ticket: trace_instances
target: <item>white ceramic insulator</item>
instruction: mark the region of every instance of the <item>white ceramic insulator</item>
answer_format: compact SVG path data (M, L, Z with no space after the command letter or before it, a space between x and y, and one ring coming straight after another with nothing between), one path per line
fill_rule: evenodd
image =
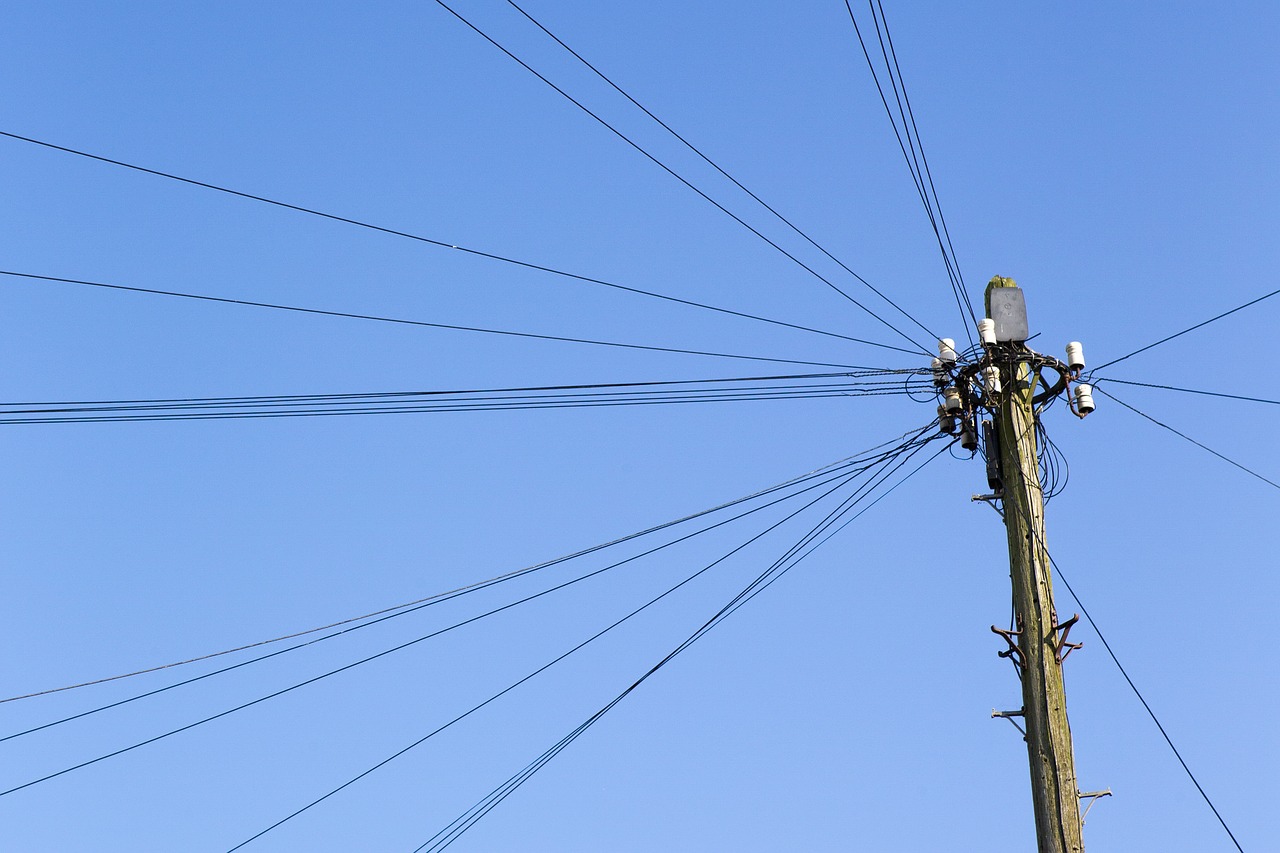
M984 346L994 345L996 342L996 330L995 321L990 318L985 318L978 321L978 329L981 341Z
M950 387L944 390L944 408L947 414L959 414L963 408L958 390L954 387Z
M1066 348L1068 366L1072 371L1077 372L1082 371L1085 366L1085 361L1083 353L1083 348L1080 342L1073 341L1069 343Z
M947 338L939 339L938 348L940 359L944 362L949 363L953 363L957 360L957 356L954 339Z
M999 394L1001 390L1001 383L999 369L993 365L983 369L982 373L984 388L985 392L989 395Z
M1076 407L1081 415L1086 415L1095 410L1091 386L1087 384L1079 384L1074 387L1074 392Z

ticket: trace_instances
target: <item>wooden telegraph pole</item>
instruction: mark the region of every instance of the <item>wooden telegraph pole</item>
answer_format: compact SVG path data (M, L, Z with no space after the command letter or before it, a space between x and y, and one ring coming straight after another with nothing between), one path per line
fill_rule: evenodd
M979 325L981 347L960 357L951 339L942 340L932 369L941 404L938 409L940 430L959 435L959 445L973 453L983 447L992 494L974 497L1002 508L1009 549L1014 621L1007 631L991 626L1009 645L1000 655L1012 659L1022 684L1023 708L992 715L1024 719L1039 853L1083 853L1082 826L1070 728L1067 717L1062 665L1065 656L1080 644L1067 643L1067 634L1076 617L1061 623L1054 606L1044 523L1044 504L1036 437L1038 409L1062 394L1073 412L1082 418L1094 409L1090 386L1078 383L1084 364L1080 343L1068 344L1066 363L1027 348L1028 326L1024 296L1012 279L996 277L986 286L986 317ZM1108 796L1107 791L1083 795L1087 797ZM1073 395L1066 393L1071 382L1076 382Z
M988 366L997 368L999 375L998 391L988 382L987 397L999 446L1000 479L1011 570L1015 624L1012 634L1016 637L1016 664L1022 681L1023 709L1039 852L1044 853L1083 853L1079 797L1062 670L1067 627L1060 623L1053 602L1050 566L1045 537L1043 492L1039 474L1033 398L1047 390L1040 382L1034 353L1025 346L1025 306L1021 315L1021 340L1001 334L1001 306L1022 305L1020 298L1011 300L1012 293L997 294L995 314L992 309L992 292L1018 286L1012 279L996 277L988 284L985 301L989 318L995 319L997 344L986 347ZM1011 319L1016 332L1018 318Z
M1075 759L1071 750L1071 727L1066 717L1066 690L1062 680L1062 654L1066 638L1053 603L1053 587L1044 535L1044 495L1039 478L1034 401L1039 386L1025 341L1008 341L989 348L994 366L1000 371L1000 391L991 395L991 410L1000 449L1000 469L1009 552L1010 577L1014 586L1014 623L1023 693L1023 720L1027 726L1027 752L1032 778L1032 798L1036 815L1036 833L1041 853L1083 853L1084 843L1080 829L1080 792L1075 780ZM1006 337L1001 331L1000 305L992 315L992 291L1019 287L1012 279L996 277L986 286L987 315L996 320L997 340Z

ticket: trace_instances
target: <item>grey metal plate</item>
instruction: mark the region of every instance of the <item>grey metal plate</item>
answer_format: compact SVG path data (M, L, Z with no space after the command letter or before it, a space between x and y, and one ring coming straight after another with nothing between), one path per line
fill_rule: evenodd
M1020 288L993 288L990 292L990 307L991 317L995 322L995 333L997 341L1025 341L1030 336L1024 294Z

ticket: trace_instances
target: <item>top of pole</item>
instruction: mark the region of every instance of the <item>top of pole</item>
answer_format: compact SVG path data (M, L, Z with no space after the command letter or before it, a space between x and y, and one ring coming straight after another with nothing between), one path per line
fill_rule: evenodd
M995 336L997 341L1006 342L1014 341L1021 342L1025 341L1030 337L1024 296L1017 284L1012 278L997 276L991 279L986 287L984 299L987 316L995 321Z

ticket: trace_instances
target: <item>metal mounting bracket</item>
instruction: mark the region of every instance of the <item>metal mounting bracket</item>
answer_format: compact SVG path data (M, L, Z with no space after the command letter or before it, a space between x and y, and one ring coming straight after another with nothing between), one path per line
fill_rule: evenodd
M1079 619L1079 615L1077 614L1070 619L1063 623L1054 626L1053 629L1056 633L1059 629L1062 633L1055 638L1055 660L1060 666L1072 651L1083 647L1083 643L1069 643L1067 638L1071 628Z
M1022 734L1024 741L1026 738L1026 730L1013 719L1016 717L1025 717L1025 710L1011 711L997 711L993 709L991 713L991 718L1005 718Z
M990 630L1005 639L1009 649L997 652L998 657L1011 659L1020 680L1022 677L1023 660L1016 638L1023 633L1019 630L1015 631L1005 630L992 625Z
M1078 799L1083 800L1088 799L1090 802L1081 815L1081 825L1083 825L1089 811L1097 801L1098 799L1113 796L1112 791L1108 788L1104 790L1092 792L1083 792L1078 794Z

